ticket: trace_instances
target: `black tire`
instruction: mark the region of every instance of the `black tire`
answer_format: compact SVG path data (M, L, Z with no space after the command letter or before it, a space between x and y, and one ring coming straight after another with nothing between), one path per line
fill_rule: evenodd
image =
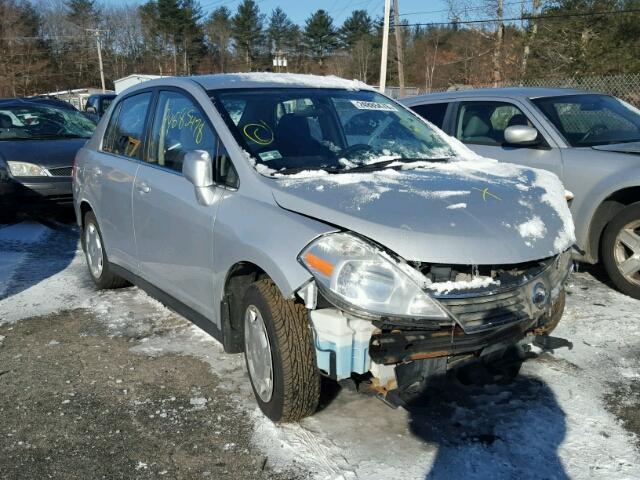
M256 307L262 316L271 348L271 355L273 367L273 388L270 400L265 403L260 397L251 378L251 382L255 397L263 413L274 422L294 422L311 415L316 411L320 396L320 375L316 365L315 351L306 308L295 300L285 299L275 284L270 279L262 279L250 285L245 294L241 309L243 327L245 313L250 306ZM245 347L245 359L249 373L249 362Z
M112 272L110 263L109 263L106 251L103 246L102 252L103 260L103 266L101 274L97 277L93 274L91 268L88 268L90 276L95 284L100 289L115 289L131 285L126 280ZM104 247L104 242L102 236L97 220L93 212L90 211L85 214L83 226L82 239L82 245L85 252L85 257L87 254L87 250L85 234L90 225L94 226L102 244ZM89 263L87 258L87 264Z
M640 202L629 205L626 207L611 220L606 227L602 239L602 260L609 277L617 288L623 293L635 298L640 299L640 283L635 283L626 278L619 270L615 259L616 241L619 233L625 226L635 221L640 221ZM640 273L636 273L638 280L640 282Z

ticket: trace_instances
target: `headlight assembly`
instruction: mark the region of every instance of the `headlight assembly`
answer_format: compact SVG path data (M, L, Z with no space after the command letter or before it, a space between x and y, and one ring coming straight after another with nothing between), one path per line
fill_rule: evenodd
M410 267L397 263L384 252L357 236L347 233L334 233L317 238L300 253L299 260L315 278L319 286L329 298L354 310L377 316L447 319L448 315L439 304L419 287L419 273L410 271Z
M46 170L37 165L25 162L13 161L7 161L12 177L26 177L43 176L47 176Z

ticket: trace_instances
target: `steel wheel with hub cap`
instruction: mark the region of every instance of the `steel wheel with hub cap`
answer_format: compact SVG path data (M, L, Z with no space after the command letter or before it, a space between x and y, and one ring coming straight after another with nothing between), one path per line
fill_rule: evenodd
M623 293L640 299L640 203L636 203L624 208L607 226L604 233L602 244L602 256L605 267L612 281Z
M251 284L245 293L241 311L243 316L244 340L244 349L247 368L256 400L264 414L273 421L280 422L296 421L314 413L318 404L320 393L320 375L316 366L315 349L313 345L306 308L296 300L284 298L275 284L269 279L262 279Z
M101 233L95 215L90 211L85 214L83 229L82 244L91 277L98 288L105 289L117 288L127 286L128 282L111 272Z
M248 368L256 393L263 402L270 402L273 391L273 365L271 348L265 324L260 311L253 305L249 305L245 314L244 328L246 359Z

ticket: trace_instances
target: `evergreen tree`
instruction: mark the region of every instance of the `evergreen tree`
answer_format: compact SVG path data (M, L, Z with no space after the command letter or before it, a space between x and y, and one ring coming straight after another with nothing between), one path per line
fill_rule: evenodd
M319 9L307 19L304 33L306 44L313 58L322 66L324 59L337 47L337 36L332 19L325 10Z
M279 7L272 11L267 30L268 44L269 49L274 53L282 50L286 51L293 45L292 38L294 35L294 28L296 27L283 10Z
M82 30L96 26L98 22L99 12L94 0L69 0L65 3L68 11L67 17L70 22Z
M352 48L362 37L371 33L373 29L373 22L371 18L365 10L354 10L351 15L351 16L346 19L339 31L340 44L346 48Z
M232 31L235 42L236 48L244 58L247 68L251 69L263 45L263 15L260 13L259 8L254 0L244 0L238 7L236 14L232 20Z
M227 71L230 60L230 45L232 34L232 29L231 12L227 7L223 6L214 10L210 15L206 22L205 27L212 52L217 61L216 64L221 73Z

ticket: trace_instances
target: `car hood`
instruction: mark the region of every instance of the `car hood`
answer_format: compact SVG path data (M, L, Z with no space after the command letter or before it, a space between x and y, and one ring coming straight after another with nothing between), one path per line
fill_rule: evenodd
M72 166L77 152L89 139L74 139L20 140L15 141L9 140L4 140L0 141L0 157L6 161L20 161L34 163L46 168L53 167L63 167Z
M565 190L556 176L548 171L530 169L479 158L472 161L452 161L445 163L420 162L374 172L333 174L321 171L312 171L275 178L274 200L283 208L356 232L381 244L407 260L437 263L492 265L518 263L545 258L563 252L575 242L572 219L564 196Z
M615 144L595 146L591 148L596 150L623 153L640 154L640 141L638 142L632 142Z

